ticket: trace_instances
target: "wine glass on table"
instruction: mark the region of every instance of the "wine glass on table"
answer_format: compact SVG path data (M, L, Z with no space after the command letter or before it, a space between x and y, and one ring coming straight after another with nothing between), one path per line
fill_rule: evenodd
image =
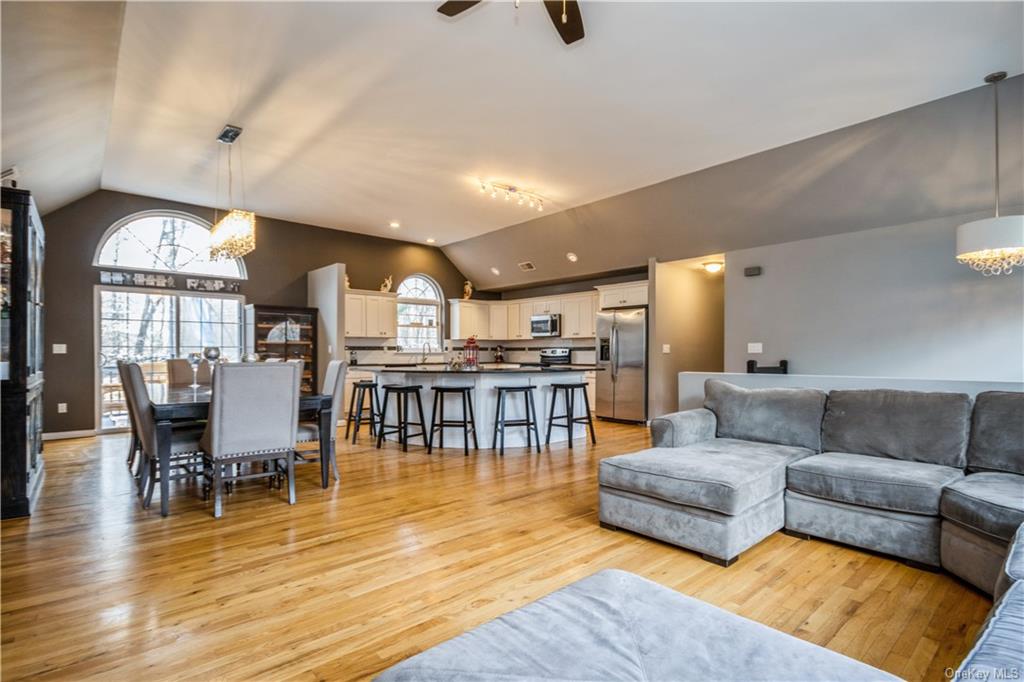
M201 386L198 381L198 368L203 359L201 354L197 352L193 352L189 354L188 358L193 374L193 381L190 387L197 390Z
M211 377L212 379L212 374L215 369L217 362L221 354L219 347L213 346L204 347L202 352L203 356L210 364Z

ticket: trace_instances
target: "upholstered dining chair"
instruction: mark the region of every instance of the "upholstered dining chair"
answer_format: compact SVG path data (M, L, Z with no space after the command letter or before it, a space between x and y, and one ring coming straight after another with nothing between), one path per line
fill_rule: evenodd
M170 358L167 360L168 384L172 386L187 386L193 384L193 373L191 365L187 359L181 358Z
M323 393L331 395L332 399L331 403L330 414L326 416L332 426L331 431L330 454L329 458L335 481L340 480L336 456L336 436L338 419L341 414L341 407L344 400L344 391L347 363L339 360L331 360L327 367L324 380ZM319 442L319 420L301 420L298 426L297 439L298 443L308 443Z
M139 433L135 407L133 403L133 392L129 390L129 375L127 370L128 362L121 360L117 360L116 364L121 385L129 418L130 432L130 447L127 459L127 465L130 471L133 469L138 452L140 448Z
M139 494L143 495L143 507L148 508L151 502L155 484L166 476L169 481L198 475L198 470L200 447L199 442L204 430L203 424L185 423L173 427L170 450L171 458L169 471L160 471L159 466L155 421L152 414L151 401L141 367L136 363L127 363L125 367L127 381L126 388L130 409L134 411L138 440L142 457L139 466Z
M202 438L204 490L212 488L214 500L214 517L221 518L223 507L222 498L224 483L236 480L287 476L289 505L295 503L294 458L296 440L301 374L301 366L289 363L231 363L218 366L213 376L211 401L207 426ZM262 472L236 473L234 464L261 461L268 465Z

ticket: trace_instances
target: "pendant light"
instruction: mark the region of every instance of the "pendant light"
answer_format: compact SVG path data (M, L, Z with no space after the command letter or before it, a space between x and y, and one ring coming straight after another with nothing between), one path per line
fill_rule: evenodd
M222 219L216 221L216 207L214 212L215 223L211 231L211 240L210 255L211 259L240 258L255 250L255 213L234 207L232 155L235 142L243 131L240 127L227 124L217 139L219 143L227 146L228 156L228 189L230 210ZM241 147L239 144L239 162L241 174L242 198L243 208L245 204L244 166L242 167ZM219 201L219 189L215 201ZM219 162L218 164L218 184L219 182Z
M993 85L995 117L995 216L963 224L957 227L957 242L956 259L987 276L1006 274L1011 274L1014 267L1024 267L1024 214L1000 216L999 175L999 118L998 83L1006 78L1006 72L997 72L986 77L985 82Z

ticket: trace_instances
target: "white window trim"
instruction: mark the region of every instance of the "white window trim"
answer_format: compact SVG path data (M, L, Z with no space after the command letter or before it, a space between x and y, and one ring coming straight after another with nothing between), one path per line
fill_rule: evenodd
M152 217L168 217L181 219L196 223L209 230L213 229L211 223L197 216L183 211L159 209L151 209L133 213L114 222L102 235L95 250L92 263L93 267L110 268L141 272L150 272L166 274L177 274L188 276L243 281L248 279L246 266L243 258L235 258L241 275L237 277L182 270L171 270L160 268L129 267L103 264L99 263L102 250L112 235L126 225L137 220Z
M239 322L240 328L241 352L244 353L247 346L247 326L245 320L245 296L237 294L189 291L174 289L104 285L96 284L93 288L93 326L94 404L94 413L95 433L117 433L130 431L130 427L102 427L101 365L99 358L101 343L101 292L108 291L184 296L194 296L237 300L241 307L242 316ZM176 343L179 330L175 329ZM175 323L180 326L180 319Z
M405 303L417 305L435 305L437 309L436 325L437 335L437 350L432 350L431 353L444 353L445 306L443 290L438 282L432 277L424 273L417 272L406 275L396 288L396 292L403 282L410 278L418 277L426 280L434 287L440 298L436 299L411 298L398 296L395 303ZM396 333L395 344L403 349L395 351L399 355L422 355L422 349L408 349L401 347L397 333L403 326L398 324L397 304L396 306ZM417 328L421 329L424 327L411 327L405 324L403 328Z

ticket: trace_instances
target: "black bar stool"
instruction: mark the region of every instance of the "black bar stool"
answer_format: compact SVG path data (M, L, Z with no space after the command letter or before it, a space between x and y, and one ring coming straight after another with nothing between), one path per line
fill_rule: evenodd
M408 442L410 437L420 437L427 445L427 434L423 419L424 414L420 394L421 386L395 385L383 385L384 397L378 426L376 448L381 448L386 435L394 433L398 434L403 451L408 451ZM397 414L397 424L386 424L389 397L394 394ZM412 421L409 414L410 402L410 396L414 396L418 411L419 421ZM410 424L417 425L421 430L417 433L409 434L408 429Z
M551 403L546 438L546 444L550 444L552 426L568 429L568 448L573 449L573 425L578 424L584 424L588 425L591 441L596 444L596 438L587 393L587 383L565 384L557 383L552 385ZM575 416L575 393L578 390L582 392L585 416ZM566 414L555 415L555 406L559 391L562 391L566 408ZM565 424L555 423L555 419L565 419Z
M499 455L503 457L504 451L505 431L507 426L524 426L527 430L527 450L531 447L530 433L532 429L536 442L537 453L541 453L541 446L537 424L537 420L533 395L534 386L496 386L498 393L492 449L498 447L498 434L500 429L500 440ZM505 396L511 393L523 393L525 397L525 419L515 420L505 420Z
M380 407L376 382L369 380L354 382L347 416L345 438L348 439L352 427L352 443L356 444L358 435L363 419L364 411L369 409L369 427L371 436L376 436L377 425L380 420ZM369 394L368 404L364 402L367 394Z
M429 455L432 451L434 434L439 431L439 447L444 448L444 428L450 428L461 427L464 435L464 455L469 456L469 429L472 428L473 449L478 449L477 435L472 403L472 386L433 386L434 395L430 430L427 442L427 451ZM444 404L446 395L460 395L462 403L462 418L458 420L444 420Z

